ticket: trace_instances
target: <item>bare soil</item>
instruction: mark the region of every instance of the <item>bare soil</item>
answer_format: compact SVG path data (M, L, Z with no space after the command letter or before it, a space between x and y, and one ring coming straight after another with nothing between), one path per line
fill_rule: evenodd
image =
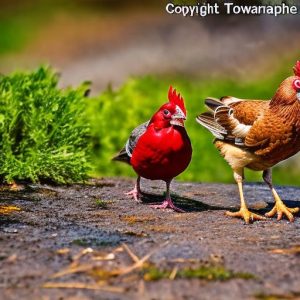
M27 186L25 190L13 192L6 190L1 190L1 205L17 206L22 210L0 216L0 299L224 299L300 299L300 219L297 215L295 222L269 220L246 225L239 219L228 218L223 214L227 209L237 209L239 205L237 190L234 185L174 182L172 186L174 200L177 205L186 210L186 213L176 213L170 210L160 211L150 207L149 203L162 201L164 189L163 183L147 181L142 182L143 189L146 193L143 197L143 203L137 203L125 197L123 192L128 190L135 184L133 179L104 178L92 181L83 185L61 186L35 185ZM250 207L260 213L264 213L272 207L273 201L271 194L266 186L262 184L245 185L245 194ZM193 268L220 266L237 276L232 276L225 280L208 276L208 279L190 278L181 278L177 276L184 265ZM147 255L146 262L157 269L170 267L173 271L169 278L150 277L134 262ZM278 187L278 192L290 207L300 206L300 189L291 187ZM138 257L130 257L127 247ZM123 270L121 275L113 270Z

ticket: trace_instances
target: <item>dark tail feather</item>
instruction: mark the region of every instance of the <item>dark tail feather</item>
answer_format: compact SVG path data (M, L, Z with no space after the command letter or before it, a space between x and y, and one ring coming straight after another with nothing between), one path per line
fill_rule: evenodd
M196 121L201 125L210 131L216 138L220 139L224 139L224 137L227 133L227 131L214 120L213 116L209 113L204 113L196 117Z
M209 110L214 111L219 107L222 106L224 106L224 102L223 104L219 99L213 98L209 98L205 99L205 104Z
M123 148L116 156L112 158L112 161L118 161L130 164L130 158L128 154L127 153L125 148Z

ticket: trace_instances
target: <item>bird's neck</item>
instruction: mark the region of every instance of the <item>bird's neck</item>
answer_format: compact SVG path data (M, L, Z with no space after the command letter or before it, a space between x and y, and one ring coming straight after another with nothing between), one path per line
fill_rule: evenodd
M297 78L295 76L291 76L282 82L278 88L275 94L271 100L270 103L270 107L281 106L288 106L298 102L296 93L294 89L293 90L292 85L293 81Z
M286 123L290 123L299 128L300 130L300 107L299 103L296 103L299 101L293 101L295 102L287 105L277 104L279 105L271 105L271 102L270 105L271 111L278 116L285 120Z
M168 127L172 126L169 119L163 119L159 117L156 115L154 115L150 121L150 124L153 124L154 127L158 129L168 128Z

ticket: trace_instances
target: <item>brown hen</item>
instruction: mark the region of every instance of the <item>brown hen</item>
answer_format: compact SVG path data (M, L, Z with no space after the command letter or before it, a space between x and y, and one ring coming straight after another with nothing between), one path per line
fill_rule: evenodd
M248 168L256 171L263 171L263 178L270 188L275 200L275 205L271 211L265 214L268 218L277 214L277 219L280 220L284 214L291 222L294 220L293 214L298 212L300 208L290 208L286 206L278 195L272 184L272 173L271 168L279 162L292 156L300 150L300 62L299 60L294 68L295 75L287 78L280 85L272 99L268 101L260 100L251 100L239 99L231 97L224 97L220 99L208 98L205 102L210 111L202 114L196 118L197 122L209 130L216 138L214 143L217 148L233 170L235 179L239 188L241 207L238 212L226 212L227 216L240 217L247 223L254 220L263 220L265 217L253 213L248 210L243 193L244 168Z

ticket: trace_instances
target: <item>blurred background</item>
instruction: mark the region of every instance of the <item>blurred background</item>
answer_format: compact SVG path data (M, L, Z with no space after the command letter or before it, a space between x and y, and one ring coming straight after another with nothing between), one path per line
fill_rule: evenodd
M160 105L167 101L167 93L169 85L173 85L185 98L189 114L186 126L193 144L194 152L192 163L183 175L178 176L180 180L233 182L231 169L214 148L212 136L195 122L196 115L204 110L203 101L206 96L219 97L225 95L233 95L240 98L265 99L271 98L280 82L286 77L292 74L292 68L296 60L300 58L300 16L217 16L186 18L174 15L168 15L165 10L166 1L67 0L0 0L0 73L6 74L18 70L37 68L40 64L51 65L61 74L61 86L77 85L86 80L92 81L91 94L87 109L92 131L92 176L135 176L130 167L110 162L111 157L122 147L133 128L148 119ZM300 185L300 155L278 165L274 171L274 183ZM248 179L257 181L261 179L261 174L248 171L246 175ZM236 3L257 4L268 1L236 1ZM174 1L183 3L189 1Z

